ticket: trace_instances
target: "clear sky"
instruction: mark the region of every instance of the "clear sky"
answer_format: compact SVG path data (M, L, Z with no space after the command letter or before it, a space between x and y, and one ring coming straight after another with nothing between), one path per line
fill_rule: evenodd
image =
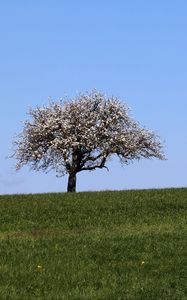
M158 132L165 142L165 150L168 161L148 160L141 160L123 168L116 158L109 163L110 171L100 170L93 172L83 172L78 175L77 191L92 190L177 187L187 186L187 0L47 0L34 0L30 1L20 0L7 0L0 3L0 101L1 105L0 116L0 134L1 138L0 153L0 194L11 193L59 192L66 191L67 177L57 178L53 172L48 174L31 172L26 166L18 173L14 171L15 160L5 158L11 154L11 143L15 134L21 130L22 126L21 121L26 119L28 107L46 104L50 95L54 100L66 94L73 96L78 92L89 91L94 88L108 94L117 96L131 107L134 118L147 127Z

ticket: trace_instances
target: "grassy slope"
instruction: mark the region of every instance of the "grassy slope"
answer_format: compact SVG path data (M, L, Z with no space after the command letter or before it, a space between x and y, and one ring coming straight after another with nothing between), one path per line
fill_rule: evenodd
M124 300L187 299L187 290L185 294L186 233L185 228L185 216L187 200L187 189L167 189L165 190L153 190L64 194L0 196L0 299L19 300L33 300L38 299L53 300L100 300Z

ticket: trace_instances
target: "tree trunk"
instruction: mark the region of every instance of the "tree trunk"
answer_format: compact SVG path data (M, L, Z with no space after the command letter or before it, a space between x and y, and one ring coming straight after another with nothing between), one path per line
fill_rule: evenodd
M69 174L68 183L67 192L76 192L76 174L72 173Z

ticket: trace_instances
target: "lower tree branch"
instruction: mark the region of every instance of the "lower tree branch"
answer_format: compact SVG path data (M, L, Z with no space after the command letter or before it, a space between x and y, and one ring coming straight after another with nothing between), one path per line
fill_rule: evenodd
M107 157L103 157L100 163L101 164L90 166L91 167L87 166L89 167L84 167L79 171L90 170L88 171L95 170L97 168L101 168L99 169L104 168L108 169L107 170L109 169L105 166L106 160Z

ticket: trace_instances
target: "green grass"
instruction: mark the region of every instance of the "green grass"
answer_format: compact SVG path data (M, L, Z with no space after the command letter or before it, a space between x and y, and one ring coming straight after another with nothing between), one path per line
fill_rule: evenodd
M0 196L0 300L37 300L41 299L50 300L134 300L187 299L186 280L187 271L185 267L187 261L186 230L187 189L148 190L134 191L75 193Z

